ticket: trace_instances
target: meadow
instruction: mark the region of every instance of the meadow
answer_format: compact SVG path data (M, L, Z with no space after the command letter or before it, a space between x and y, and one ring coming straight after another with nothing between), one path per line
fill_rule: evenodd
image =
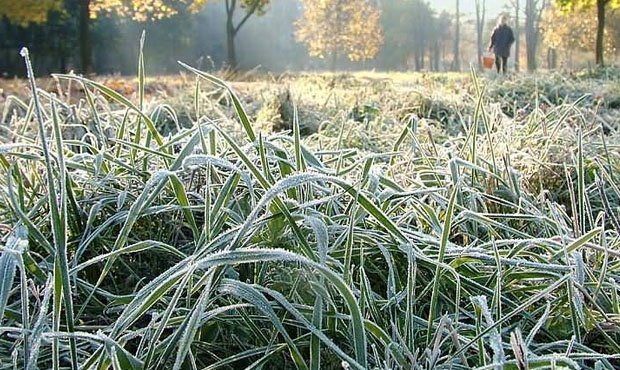
M137 78L56 75L52 78L2 81L0 144L0 369L469 369L612 369L620 367L620 108L620 71L612 69L575 73L522 74L501 78L489 73L452 74L390 73L247 75L208 74L184 64L179 76L147 78L141 56Z

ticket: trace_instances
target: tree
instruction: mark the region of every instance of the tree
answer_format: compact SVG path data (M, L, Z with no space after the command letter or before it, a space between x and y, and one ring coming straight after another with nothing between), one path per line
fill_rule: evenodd
M4 34L0 36L2 40L2 48L6 51L2 65L8 70L13 63L11 61L18 47L24 46L24 40L33 45L38 45L36 51L38 55L53 56L59 63L60 70L66 71L66 62L71 50L70 43L75 40L68 33L75 30L67 23L67 19L71 17L71 12L63 8L63 0L24 0L20 1L10 0L0 0L0 19L3 19L4 27ZM22 65L21 59L18 65ZM19 45L16 40L20 40Z
M46 22L50 12L55 10L58 11L63 8L62 0L22 0L18 1L12 0L0 0L0 17L5 17L13 23L25 26L31 23L40 24Z
M4 16L12 22L17 24L46 23L51 11L62 11L70 13L66 10L77 8L76 14L79 32L78 39L81 69L85 74L93 71L91 32L91 22L100 15L115 15L139 22L154 21L170 17L177 14L181 11L197 12L204 7L208 0L19 0L0 0L0 16ZM270 0L225 0L227 19L227 62L230 67L235 68L237 64L235 49L235 38L239 31L251 16L255 14L263 14ZM235 12L238 8L245 9L245 14L238 23L234 24Z
M208 0L79 0L85 3L90 3L90 7L91 17L100 12L112 12L124 17L130 17L136 21L142 22L150 20L159 20L177 14L181 9L186 7L190 12L198 12L207 4ZM224 0L226 12L227 62L229 68L236 69L238 64L236 55L235 44L235 39L240 30L252 15L256 14L261 15L265 12L270 0ZM239 21L235 24L235 13L240 8L246 11Z
M610 18L608 22L606 22L609 32L610 36L610 41L615 47L615 54L614 52L615 58L619 56L618 52L620 51L620 9L615 9L614 11L610 12L609 17ZM606 36L606 40L608 39Z
M235 50L235 38L241 28L252 15L256 13L260 14L264 13L266 7L270 0L242 0L241 4L241 8L246 10L246 12L242 19L235 25L233 21L233 18L237 3L237 0L225 0L227 16L227 24L226 28L227 32L227 57L228 65L233 69L237 67L237 60Z
M68 15L71 9L77 5L78 9L77 15L79 26L79 39L80 59L82 71L86 73L92 72L92 52L90 34L91 20L96 18L99 13L115 13L121 16L126 16L138 21L143 21L151 19L160 19L176 14L180 6L187 6L191 0L22 0L18 1L12 0L0 0L0 16L4 16L12 22L23 25L30 23L44 23L48 21L50 13L54 11L63 12Z
M415 69L418 71L424 68L424 60L427 49L431 53L429 69L433 69L432 62L432 46L434 43L436 35L436 15L434 10L430 7L429 3L419 0L413 0L413 13L414 15L411 34L406 36L413 37L413 53L415 65Z
M381 19L381 23L384 34L383 46L381 51L377 57L379 65L388 69L399 69L406 68L413 47L412 46L414 18L414 9L412 1L389 0L384 0L380 2Z
M452 22L452 18L450 14L444 11L442 11L437 17L433 18L432 50L431 54L432 58L431 69L438 72L444 68L440 65L445 62L445 57L446 41L450 39L451 35Z
M460 62L460 37L461 39L460 30L460 7L459 0L456 0L455 26L455 35L453 49L454 47L453 54L453 70L460 71L461 67Z
M484 27L486 8L486 0L475 0L476 16L476 25L477 47L477 57L479 68L480 69L484 68L481 63L483 50L483 43L482 36L483 38Z
M70 0L22 0L18 1L12 0L0 0L0 17L5 17L9 22L26 27L31 24L35 24L39 25L48 22L50 15L55 12L62 13L69 16L67 9L69 9L76 4L71 4ZM80 28L80 38L83 36L88 37L88 32ZM85 14L87 20L89 17L88 9ZM83 0L77 0L81 6Z
M379 2L381 17L381 23L384 34L383 46L378 58L383 67L402 69L407 67L413 60L416 71L424 67L424 60L427 52L435 53L434 46L440 44L436 38L437 21L436 15L428 3L420 0L383 0ZM445 40L452 39L449 35ZM429 59L433 60L432 54ZM446 28L440 31L445 32Z
M534 71L537 67L536 58L538 47L538 43L540 36L540 21L542 17L542 12L548 5L546 0L526 0L525 15L525 27L526 47L527 67L528 71Z
M94 18L95 20L99 14L115 14L121 17L130 18L138 22L143 22L151 20L160 20L177 14L182 9L187 7L196 5L201 0L90 0L79 0L79 28L80 34L79 41L81 66L84 73L92 72L93 68L92 61L92 51L90 34L91 22Z
M520 0L511 0L511 3L514 8L514 18L515 20L513 29L515 38L515 71L519 73L520 67L520 10L521 12L520 5Z
M240 30L252 15L262 15L266 10L271 0L224 0L226 12L227 62L228 66L233 69L236 69L238 65L235 48L235 39ZM199 11L209 0L194 0L190 8L193 11ZM239 7L245 11L245 13L239 21L235 24L235 14Z
M93 68L92 61L92 52L90 32L90 0L79 0L79 45L81 66L83 73L91 73Z
M598 66L604 66L604 45L605 25L606 7L616 8L620 8L620 0L555 0L556 4L562 9L567 12L569 12L581 9L582 10L590 9L596 6L597 16L597 25L595 51L595 61Z
M373 58L378 53L383 41L383 32L380 25L380 12L368 0L305 0L304 9L301 19L296 22L296 39L305 44L311 56L322 58L331 57L331 70L335 70L337 59L344 54L351 61L363 61Z
M551 7L544 12L543 19L546 26L542 28L543 34L543 41L547 47L561 51L565 62L572 68L572 52L576 50L583 51L591 51L596 42L597 15L594 9L577 11L568 13L564 12L556 7ZM613 55L616 50L614 43L614 37L605 37L604 53L608 55ZM605 35L613 35L613 28L611 23L605 29Z

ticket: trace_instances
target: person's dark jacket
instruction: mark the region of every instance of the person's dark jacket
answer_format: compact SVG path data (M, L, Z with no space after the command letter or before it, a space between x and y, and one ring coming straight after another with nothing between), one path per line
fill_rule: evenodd
M499 56L504 57L509 57L510 53L510 49L515 40L513 32L511 28L507 25L500 25L495 28L492 35L490 44L489 48L493 48L494 53Z

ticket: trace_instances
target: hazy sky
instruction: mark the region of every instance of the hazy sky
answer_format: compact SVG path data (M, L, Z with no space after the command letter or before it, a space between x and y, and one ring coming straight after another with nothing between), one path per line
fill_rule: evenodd
M486 5L487 13L489 17L494 17L498 15L503 9L505 5L509 3L509 0L486 0ZM443 10L453 13L455 11L456 1L454 0L428 0L433 8L440 12ZM460 4L461 12L466 15L475 15L475 0L460 0Z

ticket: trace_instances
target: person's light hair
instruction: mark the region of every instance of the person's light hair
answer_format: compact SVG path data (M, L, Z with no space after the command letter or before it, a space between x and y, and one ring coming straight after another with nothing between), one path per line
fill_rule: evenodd
M502 14L498 19L497 26L507 25L506 24L508 23L508 19L509 19L508 15L504 14Z

